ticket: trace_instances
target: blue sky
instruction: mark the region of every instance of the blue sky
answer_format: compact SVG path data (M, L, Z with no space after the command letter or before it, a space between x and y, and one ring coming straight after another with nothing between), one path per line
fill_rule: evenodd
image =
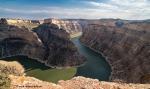
M132 19L150 19L150 0L0 0L0 17L13 18L35 19L54 18L64 18L89 19L111 18Z

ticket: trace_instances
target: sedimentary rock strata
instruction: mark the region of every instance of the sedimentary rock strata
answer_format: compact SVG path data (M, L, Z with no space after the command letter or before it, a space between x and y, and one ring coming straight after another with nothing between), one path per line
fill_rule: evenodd
M85 59L84 57L80 55L77 51L77 49L74 45L70 40L69 34L64 30L62 29L58 29L60 28L57 25L53 24L46 23L48 24L43 24L33 30L37 33L37 34L44 44L44 45L46 48L46 53L44 57L44 61L46 61L46 64L51 64L53 66L60 66L58 67L65 66L72 66L79 65L83 63L84 63Z
M9 25L5 24L0 24L0 58L11 57L9 56L23 55L27 56L31 58L38 59L42 59L45 51L44 48L43 44L36 34L36 33L33 32L28 30L29 29L23 28L19 28L16 26Z
M81 38L81 42L98 52L102 53L110 64L112 68L111 80L116 81L132 82L137 83L150 83L150 24L146 22L138 23L132 22L132 23L128 21L129 22L124 23L124 21L122 26L117 26L116 22L113 22L116 24L108 24L108 23L104 25L99 23L103 23L100 21L98 24L90 24L85 28L88 28L83 30L83 34Z
M69 34L65 32L65 30L60 29L56 26L58 25L50 24L43 24L33 30L36 32L31 31L24 27L20 27L9 25L6 22L5 24L6 20L1 20L0 27L0 58L10 57L15 56L22 55L27 56L30 58L35 59L46 64L47 66L54 67L62 67L77 66L83 63L84 63L85 59L77 52L77 49L71 41L70 42Z
M25 27L29 29L29 30L33 30L31 29L36 27L40 24L42 24L42 20L33 20L19 19L6 19L6 20L9 25L14 25L20 27Z
M22 25L26 27L19 27L5 24L9 23L3 18L0 22L0 56L3 57L17 55L25 55L31 58L36 59L50 66L56 67L67 66L74 66L82 64L86 60L78 53L76 48L74 47L73 43L70 42L69 38L69 34L73 34L83 31L83 34L81 38L82 43L98 52L101 52L105 56L107 60L110 64L112 68L111 80L116 81L130 82L139 83L150 83L150 26L150 21L132 21L116 19L112 19L90 20L68 20L48 19L40 22L45 23L40 25L39 26L39 22L34 29L34 32L27 29L29 25L30 24ZM36 23L39 21L32 21L32 23ZM31 30L35 26L30 26ZM19 26L18 22L17 23Z
M60 28L64 29L67 33L69 33L71 37L73 37L77 35L81 35L82 27L80 23L76 20L70 19L46 19L45 18L44 23L51 23L55 24Z

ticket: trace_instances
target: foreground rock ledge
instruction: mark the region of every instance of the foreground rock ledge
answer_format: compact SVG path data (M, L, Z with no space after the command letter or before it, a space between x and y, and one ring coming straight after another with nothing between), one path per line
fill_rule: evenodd
M132 84L118 83L110 82L98 81L97 79L93 79L82 77L78 76L80 77L75 77L70 80L64 81L65 80L60 80L58 83L58 84L51 83L42 81L32 77L18 76L16 76L10 75L10 79L12 80L11 85L11 89L148 89L150 88L150 84Z

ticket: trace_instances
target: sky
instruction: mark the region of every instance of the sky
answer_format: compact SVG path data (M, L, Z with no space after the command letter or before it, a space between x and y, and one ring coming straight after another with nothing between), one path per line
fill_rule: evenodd
M80 19L92 19L111 18L117 18L124 19L133 20L150 19L150 0L0 0L0 17L11 18L15 18L32 19L36 19L55 18L61 18Z

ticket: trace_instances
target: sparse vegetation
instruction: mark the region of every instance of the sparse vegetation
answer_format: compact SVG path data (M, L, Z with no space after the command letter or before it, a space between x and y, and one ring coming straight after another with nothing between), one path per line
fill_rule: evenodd
M19 75L23 75L24 73L24 71L23 67L19 64L17 63L19 62L10 62L0 61L0 72L7 74Z
M24 74L24 70L22 66L19 64L17 63L19 62L13 62L15 61L11 62L8 62L0 60L0 89L10 89L11 78L10 80L9 76L10 74L15 75L19 75L19 76Z
M0 72L0 89L10 89L10 85L11 81L8 76L8 74Z

